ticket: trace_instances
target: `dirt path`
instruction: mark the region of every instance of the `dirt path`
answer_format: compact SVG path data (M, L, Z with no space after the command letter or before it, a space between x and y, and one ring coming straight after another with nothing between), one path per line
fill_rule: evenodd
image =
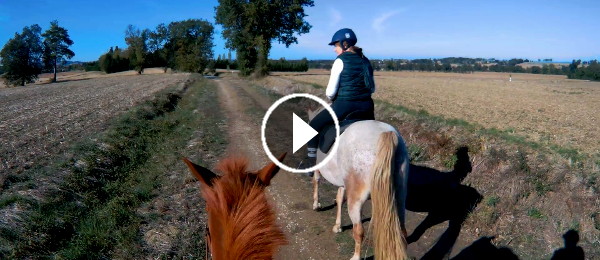
M279 222L285 232L290 244L281 249L277 259L348 259L352 256L354 243L351 233L351 225L345 205L342 211L342 221L343 233L335 234L330 230L335 221L335 210L334 203L336 187L323 180L320 187L320 201L325 210L318 212L312 211L312 188L311 179L305 175L286 172L282 170L275 179L269 190L276 207ZM269 161L262 148L260 130L263 115L272 103L269 97L245 81L232 78L217 79L221 107L228 118L228 126L229 146L227 150L227 155L242 155L248 157L251 163L251 169L257 169ZM417 241L409 245L409 255L420 258L434 246L448 226L447 221L427 229ZM428 214L424 213L407 212L407 227L410 235ZM466 239L459 236L450 255L454 256L469 244ZM283 138L292 138L291 123L290 128L274 137L277 142L284 143ZM366 202L363 212L363 221L366 229L370 215L370 203Z
M348 259L351 255L351 248L344 248L335 241L344 240L352 241L348 230L340 234L335 234L329 230L335 221L335 214L333 210L318 212L313 211L311 207L311 187L310 178L302 175L281 171L274 180L269 190L275 203L279 222L285 232L290 244L282 248L279 253L277 259ZM262 119L247 112L258 108L266 111L271 104L267 98L257 93L243 81L228 79L218 80L222 107L228 116L229 142L228 155L244 155L250 159L252 169L256 169L266 163L268 159L262 148L260 136L260 124ZM323 205L328 205L333 202L334 192L333 187L324 188L322 199ZM349 225L347 217L344 225Z

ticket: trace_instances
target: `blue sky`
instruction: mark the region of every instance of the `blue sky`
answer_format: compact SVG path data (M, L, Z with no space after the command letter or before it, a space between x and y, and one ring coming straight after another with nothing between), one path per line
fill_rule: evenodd
M572 0L568 1L548 0L463 1L425 0L401 1L379 1L349 0L344 2L317 0L314 7L306 8L307 20L312 26L311 32L299 37L299 43L288 48L275 43L270 54L271 58L298 59L304 57L311 59L332 59L336 56L328 43L335 31L344 27L352 28L359 38L358 45L364 48L365 54L371 58L403 58L478 57L503 59L516 58L552 58L556 61L569 61L573 59L600 59L600 21L597 17L600 12L600 0ZM129 0L78 1L56 0L0 0L0 46L4 44L25 26L38 23L45 31L52 20L58 20L60 25L66 28L75 44L71 48L77 55L71 60L88 61L95 60L112 46L126 47L124 40L124 31L129 23L141 28L153 29L160 23L167 23L192 18L201 18L214 23L214 8L219 2L214 0L181 1ZM215 26L215 55L227 53L221 34L221 27Z

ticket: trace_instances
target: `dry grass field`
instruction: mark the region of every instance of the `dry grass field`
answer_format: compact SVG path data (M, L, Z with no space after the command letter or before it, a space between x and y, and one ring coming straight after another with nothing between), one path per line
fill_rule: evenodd
M460 119L486 127L508 131L532 141L544 144L553 144L566 148L574 148L588 154L600 154L600 131L597 130L600 125L600 82L591 82L579 80L569 80L564 76L525 74L512 73L512 82L509 82L509 73L476 73L470 74L411 72L376 72L377 91L375 98L416 110L424 110L431 114L449 118ZM280 73L276 75L298 81L318 84L323 86L327 84L328 76L326 71L311 71L303 74Z
M569 63L557 62L552 63L540 62L527 62L518 64L517 65L525 68L530 68L535 66L542 67L545 65L549 65L552 64L558 68L565 67L565 66L568 67L569 65Z

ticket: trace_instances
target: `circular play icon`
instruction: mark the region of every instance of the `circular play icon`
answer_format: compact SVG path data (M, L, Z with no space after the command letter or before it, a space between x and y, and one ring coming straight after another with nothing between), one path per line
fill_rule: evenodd
M283 97L276 101L267 111L263 118L261 129L261 139L263 148L270 160L286 171L297 173L304 173L311 172L318 169L326 164L330 160L337 150L338 144L337 140L340 133L340 128L338 119L333 110L327 102L313 95L304 93L295 93ZM268 127L273 127L268 122L274 111L276 110L286 102L290 102L296 99L309 99L313 102L315 102L328 111L334 121L335 133L335 140L326 157L321 160L314 166L302 169L291 167L282 163L275 157L268 144ZM312 139L321 134L311 127L308 122L303 119L299 116L300 111L287 110L283 114L292 120L292 134L288 139L292 140L291 150L293 154L305 152L301 148L307 144Z

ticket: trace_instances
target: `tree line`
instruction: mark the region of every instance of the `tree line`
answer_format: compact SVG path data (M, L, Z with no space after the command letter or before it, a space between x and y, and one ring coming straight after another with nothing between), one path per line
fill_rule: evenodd
M168 25L161 24L153 31L146 29L140 30L130 25L126 31L127 49L117 52L116 47L101 56L96 64L88 64L87 69L100 69L108 73L128 69L134 69L141 73L144 67L158 67L171 68L184 71L201 72L205 69L239 69L241 75L246 76L253 74L257 76L264 76L271 70L298 71L306 71L308 67L308 61L293 62L268 59L272 41L276 40L287 47L297 42L296 34L308 33L311 27L305 20L304 7L315 5L312 0L287 1L283 0L262 0L252 1L230 0L219 0L219 4L216 8L216 23L222 25L224 29L222 34L226 41L226 47L236 51L236 59L232 60L230 54L227 59L220 55L216 60L212 58L212 41L213 25L203 20L188 20L181 22L175 22Z
M594 60L589 61L582 64L582 60L573 60L569 67L569 73L567 74L568 78L573 79L582 79L589 80L600 81L600 65L598 61Z
M528 59L517 59L503 60L476 58L449 57L440 59L420 59L408 60L404 59L376 60L372 60L374 69L378 70L401 71L399 70L422 71L449 72L463 73L482 72L530 73L537 74L566 75L570 78L581 78L599 80L595 76L597 73L597 60L583 62L580 60L575 60L568 66L558 66L552 63L535 66L524 67L518 64L530 62ZM322 62L316 66L322 66Z
M268 71L291 72L306 72L309 68L309 62L307 58L304 58L300 60L286 60L285 58L281 58L278 60L269 59L267 65ZM237 60L231 60L231 53L229 52L227 57L224 55L218 55L217 59L210 61L207 69L213 71L211 70L219 69L236 70L239 68Z
M223 36L226 40L226 47L236 51L237 57L237 63L241 75L251 75L262 76L267 74L269 70L269 65L268 55L272 45L272 41L276 40L287 47L297 42L296 34L303 34L309 32L311 25L304 20L305 16L304 7L314 6L314 2L310 0L297 0L293 1L281 0L256 0L252 1L236 0L219 0L219 4L216 8L216 23L223 27Z
M565 75L569 78L574 79L600 80L600 66L597 60L584 61L580 60L573 60L569 65L559 66L552 63L537 66L523 67L518 64L530 62L528 59L518 59L502 60L478 58L449 57L438 59L391 59L381 60L375 59L371 60L372 65L375 70L400 71L402 70L415 71L442 72L467 73L480 72L532 73L537 74ZM330 69L334 60L309 60L308 67L312 69Z
M293 60L288 61L284 58L280 58L279 60L269 60L268 66L268 70L271 71L279 71L300 72L304 72L308 70L308 60L305 58L302 59L297 61Z
M273 40L288 46L297 42L297 36L309 32L311 25L306 22L304 8L314 6L314 2L310 0L287 1L283 0L257 0L253 1L231 0L219 0L215 12L216 23L222 26L227 49L236 51L236 59L232 61L230 53L226 60L224 55L213 60L213 40L214 28L212 24L202 19L191 19L159 25L153 30L147 29L142 30L132 25L128 26L125 31L126 48L112 47L96 61L82 64L84 70L100 70L110 73L133 69L141 74L146 67L163 67L165 71L169 68L182 71L202 72L207 68L211 69L220 68L239 69L241 75L265 75L270 71L305 71L309 68L330 68L332 61L323 60L309 61L269 60L268 56ZM75 55L69 48L73 43L68 34L67 30L59 26L57 21L52 21L50 29L43 33L38 25L29 26L9 40L0 53L0 72L7 82L14 85L33 82L43 70L51 70L55 71L54 82L58 66ZM420 59L408 60L404 59L372 60L374 70L412 70L469 73L476 71L547 74L561 74L569 77L598 80L598 61L583 62L574 60L570 66L557 66L553 64L545 64L541 66L524 67L517 65L530 60L516 59L505 61L492 59L452 57L440 59Z
M172 22L167 25L160 23L154 30L146 29L141 30L133 25L129 25L125 31L125 41L128 47L122 51L118 46L112 47L105 53L100 56L96 64L88 64L85 69L99 69L107 73L129 70L136 70L140 75L147 67L163 67L165 71L170 68L180 71L193 72L203 72L212 57L214 26L210 23L201 19L190 19L182 21Z
M0 52L0 73L7 85L11 85L15 86L19 85L23 86L27 83L34 82L43 70L54 72L53 81L56 82L57 67L67 59L71 58L76 54L68 48L74 43L71 39L66 29L58 25L58 21L55 20L50 23L50 27L42 33L41 27L37 24L24 27L21 33L16 33L4 46Z
M223 69L234 70L238 69L237 62L238 61L232 60L231 52L228 52L227 57L224 55L218 55L218 58L212 63L209 66L215 69Z
M82 64L86 70L101 70L109 73L133 69L141 74L146 67L155 67L172 68L180 71L201 72L209 65L214 68L223 65L239 69L242 75L266 75L270 69L281 70L296 70L307 69L306 61L296 62L273 61L268 59L273 40L277 40L288 47L298 41L296 35L308 33L311 27L305 20L304 7L314 6L314 2L310 0L287 1L283 0L259 0L253 1L231 0L219 0L219 4L216 8L216 23L223 26L223 36L229 49L236 51L236 62L212 59L212 53L214 28L212 24L202 19L194 19L158 25L154 30L146 29L141 30L130 24L125 31L126 49L112 47L96 61ZM53 69L56 77L57 67L75 55L69 48L73 43L68 34L67 30L59 26L57 21L52 21L50 29L42 34L39 25L26 26L21 33L16 33L3 48L0 54L0 72L9 85L24 85L35 81L43 70Z

